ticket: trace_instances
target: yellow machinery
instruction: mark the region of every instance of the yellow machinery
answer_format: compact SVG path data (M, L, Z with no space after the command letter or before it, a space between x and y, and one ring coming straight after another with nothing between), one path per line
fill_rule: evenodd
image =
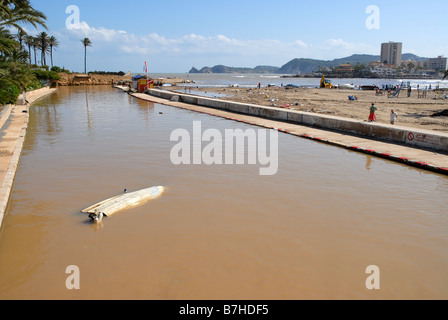
M330 80L326 80L325 77L326 76L323 76L321 81L320 88L322 88L333 89L334 87Z

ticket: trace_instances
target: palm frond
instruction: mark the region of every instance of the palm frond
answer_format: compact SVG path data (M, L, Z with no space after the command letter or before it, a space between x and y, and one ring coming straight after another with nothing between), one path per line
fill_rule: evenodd
M22 24L31 24L36 28L40 26L46 28L47 28L45 21L47 18L44 13L34 9L30 4L29 0L0 0L0 26L10 27L14 27L18 29L23 31Z
M85 38L81 40L81 41L85 47L91 47L92 45L92 43L90 39L89 38Z
M19 44L10 33L9 31L5 29L0 27L0 53L4 54L8 54L10 53L19 46Z

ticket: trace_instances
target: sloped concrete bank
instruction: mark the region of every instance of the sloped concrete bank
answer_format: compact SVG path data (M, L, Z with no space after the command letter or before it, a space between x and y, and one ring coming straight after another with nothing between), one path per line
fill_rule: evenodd
M341 131L329 130L299 124L283 120L273 120L258 116L257 109L262 107L251 105L245 105L246 110L252 110L252 115L243 114L238 112L223 110L220 108L204 106L179 101L183 100L183 97L173 92L168 96L164 91L154 92L162 97L140 93L131 94L136 98L143 100L206 114L256 126L278 130L280 132L342 148L355 152L377 157L425 170L446 175L448 175L448 157L446 154L429 149L416 148L403 144L392 143L388 141L369 138L360 135L348 134ZM226 101L211 99L213 103L225 105ZM192 99L188 97L184 100L191 101L198 101L203 99L197 96Z
M37 100L56 91L47 87L27 93L26 100L31 104L21 105L7 105L0 116L1 141L0 142L0 177L1 181L0 192L0 229L5 215L18 168L27 131L29 118L29 106ZM19 102L22 103L22 97L19 97Z
M414 147L431 149L441 152L448 153L448 134L431 131L427 130L360 121L334 116L316 114L292 110L247 104L179 93L163 90L153 89L148 92L154 96L165 99L170 100L227 111L269 119L289 122L328 130L332 130L395 143L400 143Z

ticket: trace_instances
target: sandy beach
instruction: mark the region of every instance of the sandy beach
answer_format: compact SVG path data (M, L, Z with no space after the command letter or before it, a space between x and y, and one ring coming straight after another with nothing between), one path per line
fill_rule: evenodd
M377 123L390 123L390 113L392 109L399 115L397 125L412 127L448 133L448 117L430 117L435 113L448 109L448 99L433 99L440 94L436 91L428 92L427 98L417 98L417 91L413 91L411 97L407 98L407 92L401 92L399 98L388 98L387 94L377 96L374 91L335 89L322 89L296 88L290 89L275 87L257 89L245 88L196 88L192 89L192 93L200 91L209 94L219 94L221 99L267 106L275 106L280 107L289 104L291 109L322 114L334 115L359 120L368 120L370 107L373 102L378 109L377 114ZM358 101L349 101L348 96L356 96ZM181 86L176 90L185 90ZM447 90L440 95L448 94Z

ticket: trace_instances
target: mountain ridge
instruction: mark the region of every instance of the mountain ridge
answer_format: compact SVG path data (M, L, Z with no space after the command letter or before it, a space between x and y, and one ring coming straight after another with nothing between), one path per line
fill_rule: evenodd
M330 60L322 60L307 58L295 58L280 67L270 66L258 66L254 68L240 67L230 67L222 65L218 65L213 67L205 67L199 70L194 67L191 69L189 73L237 73L276 74L299 74L310 73L318 71L320 66L322 68L336 67L342 64L349 64L353 65L360 64L367 64L371 62L380 60L380 55L356 54L352 55L352 56ZM403 61L411 60L414 61L424 61L429 58L420 57L410 53L402 54Z

